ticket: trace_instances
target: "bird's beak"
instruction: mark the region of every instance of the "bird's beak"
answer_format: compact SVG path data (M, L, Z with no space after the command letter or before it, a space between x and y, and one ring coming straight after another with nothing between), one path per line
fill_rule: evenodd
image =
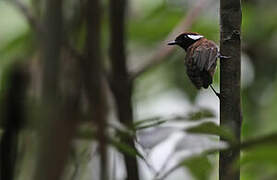
M176 45L177 43L175 40L173 41L168 42L168 45Z

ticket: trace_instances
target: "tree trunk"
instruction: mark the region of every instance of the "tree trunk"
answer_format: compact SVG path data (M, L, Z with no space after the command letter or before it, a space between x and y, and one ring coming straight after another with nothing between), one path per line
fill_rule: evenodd
M117 113L119 121L123 124L128 127L132 127L133 119L133 113L131 97L132 93L132 82L128 73L127 69L125 49L125 22L126 0L110 0L110 18L111 26L110 24L111 43L110 48L112 69L111 78L111 88L114 95L117 109ZM139 180L138 167L136 158L126 154L124 154L124 158L127 172L127 180ZM128 137L123 141L131 147L135 148L134 142L132 138Z
M40 35L42 47L41 49L42 55L42 61L43 67L42 102L43 110L40 123L41 122L39 138L39 150L34 175L34 177L29 179L42 180L60 180L67 161L67 156L70 149L70 145L76 129L77 119L75 112L78 106L72 101L71 97L65 101L61 98L60 87L60 75L61 63L60 58L62 42L63 20L62 14L63 0L49 0L45 2L45 17L43 25L44 30Z
M101 33L101 5L99 0L87 0L86 15L87 37L86 41L85 58L81 63L81 68L84 82L85 90L86 94L88 98L92 120L97 127L97 131L96 135L98 140L100 159L100 180L108 180L107 159L107 144L106 131L107 107L106 90L102 79L103 75L103 67L101 53L101 45L100 41Z
M14 67L8 72L7 85L2 93L1 104L2 109L1 118L3 125L4 132L1 136L0 145L0 179L13 180L15 176L14 173L16 165L17 155L17 150L20 130L23 125L25 118L24 114L25 114L24 108L25 102L26 91L27 75L23 68L17 64L14 64Z
M242 15L241 8L241 4L240 0L220 0L220 22L221 26L220 41L220 51L221 55L231 57L227 59L221 59L220 64L220 90L221 94L220 107L220 121L221 125L228 128L232 130L235 135L238 142L240 142L242 116L241 107L240 89L241 55L241 21ZM235 160L240 159L240 149L220 153L219 168L219 180L240 180L240 172L239 168L235 169L232 166Z

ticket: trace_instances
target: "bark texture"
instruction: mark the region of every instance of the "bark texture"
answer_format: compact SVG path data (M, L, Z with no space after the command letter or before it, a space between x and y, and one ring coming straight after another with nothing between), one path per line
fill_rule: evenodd
M127 0L121 0L113 1L115 0L110 0L110 32L111 38L110 43L110 52L112 69L111 78L111 88L114 95L116 106L117 104L117 114L119 119L121 123L128 127L131 127L133 122L133 113L131 97L132 93L132 82L129 77L130 77L127 70L126 58L125 47L125 18L126 6ZM124 154L124 158L127 172L127 180L139 180L138 167L136 157ZM132 138L127 137L124 140L128 145L134 148L135 147L134 142Z
M240 89L241 69L241 20L242 16L241 7L241 0L235 0L231 1L227 0L220 0L220 22L221 26L220 41L220 51L221 55L228 56L231 58L229 59L221 59L220 64L220 91L221 95L220 106L220 121L221 125L228 128L232 130L235 135L238 142L240 142L241 134L241 124L242 120L241 99ZM240 173L239 168L235 169L232 166L234 161L240 158L240 152L239 148L237 149L224 152L220 152L219 169L219 180L240 180Z

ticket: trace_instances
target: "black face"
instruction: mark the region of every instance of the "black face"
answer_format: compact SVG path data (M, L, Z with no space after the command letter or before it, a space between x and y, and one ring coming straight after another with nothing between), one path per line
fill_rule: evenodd
M168 43L168 45L178 45L184 49L185 50L187 50L187 48L197 41L201 39L204 36L194 33L184 33L180 35L175 39L175 40Z

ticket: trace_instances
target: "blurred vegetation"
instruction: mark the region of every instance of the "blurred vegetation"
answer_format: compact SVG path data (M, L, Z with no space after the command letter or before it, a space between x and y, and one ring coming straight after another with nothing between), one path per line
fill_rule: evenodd
M176 49L159 64L141 75L134 82L134 92L132 96L135 122L132 127L127 127L116 121L113 105L109 105L110 109L108 127L110 136L108 140L110 151L110 176L121 180L126 176L121 153L126 153L131 156L137 156L140 165L141 179L152 179L156 177L164 177L168 179L182 179L187 178L203 180L217 178L217 150L226 147L226 143L214 145L219 140L214 136L221 135L232 140L232 135L225 129L219 128L218 99L208 90L197 91L190 82L186 76L183 63L185 54L182 50ZM242 49L242 91L243 125L242 131L243 141L253 140L277 133L277 42L277 0L244 0L243 4ZM16 179L24 180L30 179L34 172L36 154L38 150L38 138L35 130L40 124L38 117L42 110L37 100L40 95L40 66L39 59L40 53L38 37L36 31L29 23L24 14L16 4L16 0L2 0L0 4L0 86L1 98L5 95L7 86L9 86L9 70L16 64L24 64L24 68L31 72L31 82L27 93L28 97L26 106L27 122L20 134L17 157L18 159L15 172ZM167 36L195 5L195 0L182 1L178 0L130 0L128 4L127 19L127 51L128 63L130 67L135 67L151 57L164 42ZM99 175L96 132L95 126L88 121L89 117L84 112L77 134L70 151L70 156L64 174L64 179L76 179L85 180L93 178L97 179ZM265 138L263 142L258 142L242 151L241 168L241 180L272 180L277 179L276 138L269 141ZM84 48L86 29L81 17L83 8L76 0L64 1L65 35L73 48L81 52ZM208 7L202 10L188 31L198 32L218 43L219 39L219 1L210 0ZM105 69L109 69L109 33L108 2L103 1L102 33L103 56L105 60ZM175 144L172 156L165 162L155 162L154 153L160 150L159 156L167 153L168 148L162 149L161 145L176 132L182 132L184 137L192 138L180 141ZM42 7L41 0L19 0L37 20L41 20ZM137 143L137 150L120 141L126 137L136 137ZM214 81L215 87L219 88L219 71L217 71ZM189 155L177 157L181 151L187 151ZM185 173L178 174L177 167L183 167ZM87 101L83 100L81 107L86 110ZM205 134L203 138L197 134Z

